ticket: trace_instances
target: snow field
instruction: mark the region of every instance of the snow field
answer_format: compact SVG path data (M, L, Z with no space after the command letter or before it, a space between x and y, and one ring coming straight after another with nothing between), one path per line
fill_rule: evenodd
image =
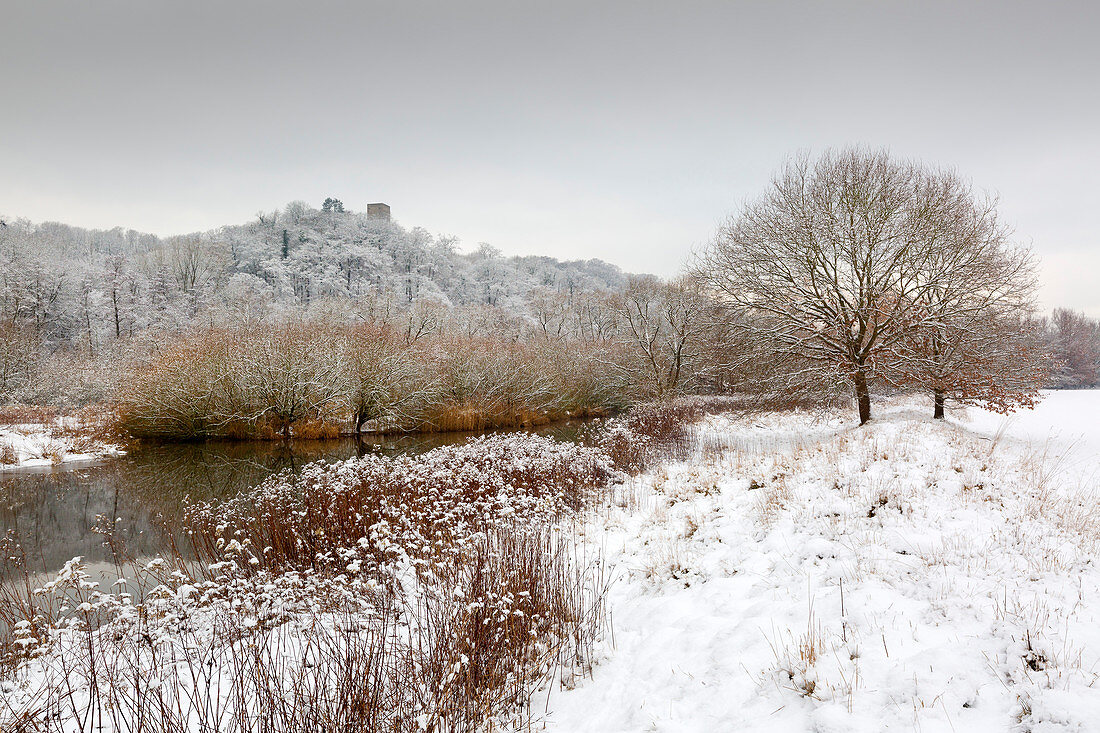
M1088 443L1079 438L1029 443L1027 430L976 411L937 425L923 401L900 401L880 406L874 423L855 429L848 414L828 419L799 413L741 418L714 415L700 424L696 458L651 472L637 480L635 506L609 509L603 526L591 527L587 541L603 545L618 577L607 600L613 616L614 637L606 639L591 677L572 690L551 692L546 719L548 730L573 731L1064 731L1099 730L1100 574L1095 559L1100 522L1093 518L1094 484L1087 483ZM1051 418L1080 407L1080 399L1055 395L1046 409ZM1076 445L1072 462L1062 457Z

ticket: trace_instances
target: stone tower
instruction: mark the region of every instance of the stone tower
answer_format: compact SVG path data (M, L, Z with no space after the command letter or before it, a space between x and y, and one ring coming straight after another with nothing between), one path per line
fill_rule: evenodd
M368 219L374 219L388 221L390 220L391 216L390 206L385 203L368 203L367 210Z

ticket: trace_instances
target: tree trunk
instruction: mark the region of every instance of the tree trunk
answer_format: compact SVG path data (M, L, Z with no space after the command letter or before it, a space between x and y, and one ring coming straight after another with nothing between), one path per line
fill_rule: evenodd
M869 389L865 372L862 367L859 367L853 377L855 388L859 415L860 425L866 424L871 418L871 407Z
M934 399L934 419L945 419L944 411L945 393L943 389L939 387L933 387ZM933 362L936 367L937 373L942 374L943 370L940 357L941 355L940 340L938 336L932 339L932 348Z
M112 290L112 299L114 314L114 319L116 330L116 340L121 338L120 314L118 304L117 290Z

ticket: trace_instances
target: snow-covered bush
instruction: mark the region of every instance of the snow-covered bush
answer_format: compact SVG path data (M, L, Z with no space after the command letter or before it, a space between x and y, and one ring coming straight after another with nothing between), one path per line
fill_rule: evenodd
M682 399L678 400L637 405L622 416L609 420L590 429L587 441L608 455L617 469L637 474L661 460L685 458L691 448L693 435L690 426L704 414L704 403L699 400Z
M386 572L398 557L421 563L455 562L491 528L551 521L576 508L617 475L606 455L597 449L530 434L504 434L472 439L463 444L437 448L424 454L389 457L369 455L332 466L320 463L305 467L297 476L280 475L228 502L193 506L186 521L195 547L203 559L213 563L230 547L239 548L249 565L258 569L339 571L354 557L362 572Z

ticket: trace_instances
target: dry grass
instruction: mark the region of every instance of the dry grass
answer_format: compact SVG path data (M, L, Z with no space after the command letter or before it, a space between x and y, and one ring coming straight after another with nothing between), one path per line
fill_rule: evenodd
M574 562L570 549L548 535L519 537L506 533L489 539L447 587L425 585L415 594L403 597L330 578L265 577L266 590L248 590L226 578L218 584L198 584L191 593L215 598L205 606L183 604L179 598L190 586L170 577L137 605L90 589L78 565L69 567L65 580L43 594L79 609L43 650L31 630L17 628L16 637L30 642L23 651L38 656L47 679L30 698L0 712L3 729L47 732L116 730L191 731L480 731L507 723L510 729L529 726L537 713L529 708L530 694L564 668L584 675L591 643L603 624L603 577ZM292 605L293 613L271 613Z
M61 463L67 450L67 446L62 442L53 439L49 439L39 452L39 457L49 460L53 464Z
M854 639L827 631L815 616L812 599L809 604L805 631L800 633L790 632L774 633L767 641L776 660L770 675L776 684L801 696L818 701L830 700L843 702L850 713L853 709L854 695L863 682L859 666L859 646Z
M314 440L329 440L338 438L341 434L341 426L333 422L314 418L296 422L291 427L293 437L297 439Z
M598 424L591 428L585 442L598 448L609 456L617 469L633 474L637 474L664 461L684 460L690 457L695 445L694 425L705 413L696 399L645 404L636 406L620 419L605 424Z
M58 415L58 409L50 406L16 404L0 405L0 425L40 424L45 425L52 424Z
M817 665L828 650L821 625L816 622L811 604L807 619L807 628L805 632L797 635L789 633L779 635L768 641L776 658L777 671L785 675L792 689L806 697L814 697L819 685Z

